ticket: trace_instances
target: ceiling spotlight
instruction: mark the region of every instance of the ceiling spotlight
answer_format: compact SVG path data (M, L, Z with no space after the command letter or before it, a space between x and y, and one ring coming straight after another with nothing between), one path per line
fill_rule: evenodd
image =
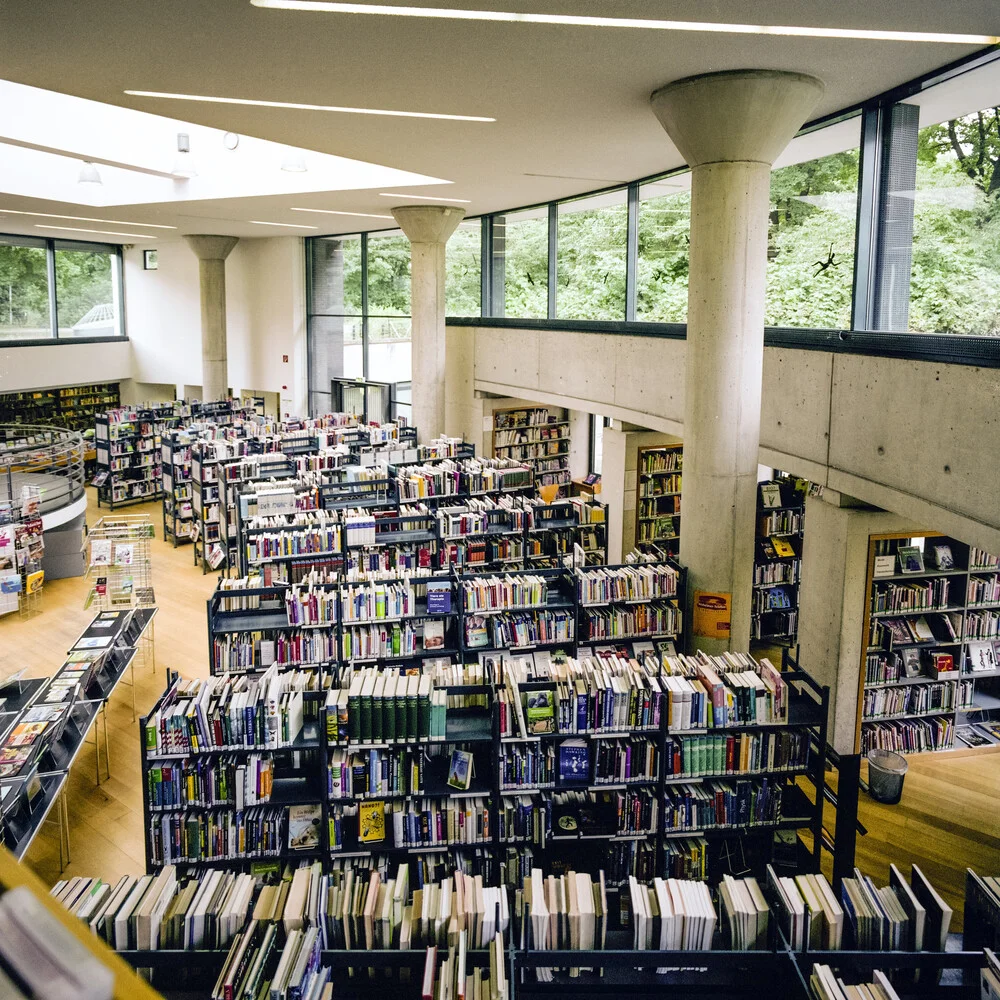
M189 179L197 176L197 170L190 152L190 139L187 133L177 133L177 156L170 172L178 179Z
M293 149L288 149L285 153L281 165L281 170L283 171L300 173L308 170L304 155L301 150Z
M83 165L78 176L78 183L82 184L87 183L102 185L102 180L98 171L93 162L89 161L83 161Z

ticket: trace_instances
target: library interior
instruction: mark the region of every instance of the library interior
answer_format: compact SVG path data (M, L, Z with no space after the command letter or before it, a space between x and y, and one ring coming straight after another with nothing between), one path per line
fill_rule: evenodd
M502 1000L613 995L838 1000L1000 999L1000 9L992 0L719 4L682 0L410 0L179 0L165 4L7 0L0 23L0 992L5 998L223 1000Z

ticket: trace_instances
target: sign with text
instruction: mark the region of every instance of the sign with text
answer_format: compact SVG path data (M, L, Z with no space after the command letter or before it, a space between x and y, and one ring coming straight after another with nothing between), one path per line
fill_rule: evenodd
M296 502L294 489L260 492L257 496L257 516L269 516L287 514L294 514L296 510Z
M709 592L694 590L692 631L695 636L719 639L726 639L730 637L731 615L731 593L723 592Z

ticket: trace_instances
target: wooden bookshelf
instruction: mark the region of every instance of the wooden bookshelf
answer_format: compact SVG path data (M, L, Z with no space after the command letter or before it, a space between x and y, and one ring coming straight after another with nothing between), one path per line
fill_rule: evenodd
M571 476L569 467L570 427L566 409L540 406L501 409L494 411L492 439L493 455L499 458L506 458L525 463L534 469L536 482L539 486L558 485L562 490L568 486Z

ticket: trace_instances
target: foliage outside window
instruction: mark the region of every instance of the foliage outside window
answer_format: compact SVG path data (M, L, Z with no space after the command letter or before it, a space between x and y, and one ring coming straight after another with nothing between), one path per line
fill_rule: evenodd
M86 337L114 337L122 335L122 317L120 261L116 248L101 244L92 244L14 236L0 236L0 339L13 340ZM56 301L59 329L54 329L50 306L51 290L49 286L50 260L56 275Z
M641 321L682 323L686 321L687 311L690 244L690 176L686 175L640 185L638 217L638 245L636 318Z
M771 176L765 325L822 329L848 329L851 324L852 296L858 181L859 149L853 149L773 170Z
M1000 105L945 122L924 127L919 132L909 319L911 332L1000 336Z
M504 224L504 316L517 318L545 318L548 313L548 209L543 208L508 214Z
M626 191L620 191L560 204L558 219L556 316L561 319L598 320L625 320L626 259L628 216Z
M450 316L481 316L481 224L479 219L461 223L446 244L446 314Z
M410 316L410 269L411 253L409 241L400 231L387 234L371 234L368 239L367 275L368 279L368 315L393 316Z
M0 237L0 339L31 339L48 338L52 336L49 302L47 263L47 251L43 241L38 241L38 245L22 245L11 239Z

